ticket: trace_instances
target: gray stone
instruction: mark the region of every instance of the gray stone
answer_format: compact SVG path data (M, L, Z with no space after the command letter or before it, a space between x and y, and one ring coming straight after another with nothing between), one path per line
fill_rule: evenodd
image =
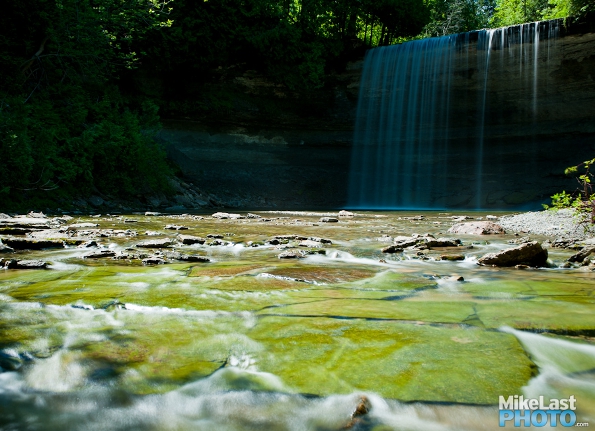
M449 229L447 233L460 234L476 235L499 234L506 234L505 230L499 225L495 223L488 221L477 221L475 222L471 222L456 224Z
M107 258L116 256L116 252L112 250L104 249L100 250L98 250L84 255L83 258L88 259Z
M548 252L536 241L522 244L514 248L503 250L497 253L489 253L477 260L480 265L490 265L508 267L519 265L526 265L536 267L545 266L548 256Z
M341 210L338 215L340 216L338 217L353 217L356 215L353 213L345 210Z
M455 261L461 261L465 259L465 256L461 254L455 254L453 255L442 255L440 256L440 260Z
M136 245L137 247L146 248L165 248L170 247L173 243L172 239L166 238L160 238L162 239L157 239L144 241L137 244Z
M180 225L166 225L165 228L167 230L188 230L188 227Z
M318 221L326 223L335 223L339 221L337 218L331 217L323 217Z
M5 266L8 269L43 269L47 268L48 263L40 260L18 260L13 259L6 261Z
M320 242L309 240L302 240L298 245L298 246L303 247L316 248L320 248L322 247L322 243Z
M456 247L461 244L461 239L443 238L439 238L437 239L431 238L424 239L422 244L425 244L429 248Z

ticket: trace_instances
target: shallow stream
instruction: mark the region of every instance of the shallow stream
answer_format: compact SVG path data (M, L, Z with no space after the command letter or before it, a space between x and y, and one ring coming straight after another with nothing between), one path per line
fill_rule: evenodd
M577 421L595 423L595 273L558 267L572 251L549 249L551 268L520 270L477 266L478 256L512 246L506 243L517 235L453 236L462 240L460 247L387 254L380 251L392 237L431 233L440 238L454 222L452 213L363 212L335 223L319 223L320 213L260 213L262 217L235 220L190 216L119 216L81 217L71 222L96 222L100 229L126 229L128 234L95 238L109 250L126 250L144 240L189 235L222 235L221 244L175 245L176 251L209 257L211 262L187 262L143 267L139 260L83 259L90 250L75 247L17 253L28 259L38 258L50 262L49 270L0 270L0 424L1 430L338 430L497 430L498 426L498 396L522 395L526 397L577 398ZM278 234L329 239L305 248L293 241L275 246L265 242ZM300 259L278 259L278 255L287 250L310 250ZM464 255L464 260L442 260L440 256ZM170 224L183 225L187 230L164 230ZM364 403L367 414L353 414Z

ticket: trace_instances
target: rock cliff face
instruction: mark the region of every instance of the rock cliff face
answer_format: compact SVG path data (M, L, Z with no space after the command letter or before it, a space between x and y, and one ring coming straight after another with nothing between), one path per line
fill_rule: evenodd
M457 60L450 80L452 101L448 137L448 153L434 158L420 175L431 175L433 165L449 163L448 191L427 190L429 199L436 207L473 208L479 203L483 208L535 208L556 191L576 188L574 180L564 177L563 169L595 155L595 18L562 28L556 40L538 50L534 69L521 72L522 64L513 66L503 60L512 53L497 49L491 53L487 82L478 67L478 50L468 50L466 62ZM334 77L334 84L314 95L292 93L273 85L251 71L223 85L234 86L236 95L228 111L206 118L193 118L164 121L165 128L159 136L168 144L168 152L194 184L215 194L224 203L238 207L287 208L341 207L347 204L352 145L362 61L349 65L344 73ZM483 134L483 185L480 197L474 188L477 172L476 148L479 133ZM485 97L485 112L477 112L477 96ZM482 130L477 127L479 114L485 119Z

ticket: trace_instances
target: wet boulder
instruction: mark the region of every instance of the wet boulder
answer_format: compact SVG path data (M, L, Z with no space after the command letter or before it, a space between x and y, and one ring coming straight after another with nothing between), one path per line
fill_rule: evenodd
M331 217L321 217L319 221L325 223L335 223L339 221L337 218Z
M180 235L179 234L178 239L182 244L186 245L199 244L203 244L205 243L205 239L200 237L197 237L189 235Z
M166 238L160 238L162 239L147 240L136 244L137 247L144 248L165 248L170 247L173 243L172 239Z
M499 225L495 223L488 221L477 221L475 222L459 223L452 226L447 233L456 234L480 235L497 234L506 234L505 230Z
M290 250L283 252L277 256L280 259L298 259L303 257L302 253L301 253L297 251Z
M536 241L525 243L513 248L508 249L495 253L489 253L478 259L478 263L482 265L489 265L505 267L510 267L518 265L526 265L534 267L540 267L545 266L548 256L548 252Z
M342 210L338 213L339 217L353 217L356 215L352 212L351 212L344 210Z

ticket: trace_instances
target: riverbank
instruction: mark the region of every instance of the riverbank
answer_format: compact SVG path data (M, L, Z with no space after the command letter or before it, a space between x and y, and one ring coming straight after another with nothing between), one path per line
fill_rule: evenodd
M561 210L547 210L536 212L529 212L504 216L499 219L498 223L509 232L547 236L553 239L562 239L579 241L595 237L595 226L587 223L581 223L579 217L573 209L563 209Z

